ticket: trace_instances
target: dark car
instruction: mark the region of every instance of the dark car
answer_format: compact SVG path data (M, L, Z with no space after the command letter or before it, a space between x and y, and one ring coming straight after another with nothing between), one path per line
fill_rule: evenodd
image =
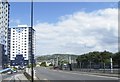
M59 67L57 65L56 67L52 67L55 69L59 69Z

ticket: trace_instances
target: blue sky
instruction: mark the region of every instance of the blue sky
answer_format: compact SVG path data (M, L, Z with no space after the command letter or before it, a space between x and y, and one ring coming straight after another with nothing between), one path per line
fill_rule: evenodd
M59 17L62 16L66 15L67 14L71 14L75 12L82 11L89 12L100 9L110 8L117 7L117 2L34 2L34 24L38 23L39 22L47 22L52 23L57 22ZM10 5L10 20L19 20L20 25L21 24L25 24L30 25L30 13L31 3L27 2L11 2ZM14 26L17 24L15 23L10 23L10 26Z
M118 26L118 20L117 22L118 14L117 3L113 2L64 2L35 2L34 5L34 28L36 31L36 55L41 55L52 54L61 53L78 54L78 55L92 51L102 51L107 50L113 52L117 52L117 48ZM10 26L16 26L19 24L25 24L30 25L30 3L26 2L11 2L10 5Z

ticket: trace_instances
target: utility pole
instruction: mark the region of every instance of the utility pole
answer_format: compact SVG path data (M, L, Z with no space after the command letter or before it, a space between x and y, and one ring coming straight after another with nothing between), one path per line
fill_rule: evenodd
M33 49L32 51L33 47L32 49L33 45L32 43L33 43L32 39L33 35L32 37L33 31L33 0L31 0L31 82L34 82L34 76L33 63L33 58L34 60L33 53Z
M72 71L72 65L71 56L68 57L68 58L70 71Z
M71 56L69 56L69 64L71 64L72 63L71 58Z
M90 70L91 72L91 67L92 67L91 63L92 63L90 59Z
M80 72L82 68L82 65L81 60L79 64L80 64Z
M55 63L54 59L53 58L52 61L53 67Z
M112 57L110 58L111 68L111 73L113 73L113 64Z
M57 65L56 66L60 65L59 64L59 56L57 56Z

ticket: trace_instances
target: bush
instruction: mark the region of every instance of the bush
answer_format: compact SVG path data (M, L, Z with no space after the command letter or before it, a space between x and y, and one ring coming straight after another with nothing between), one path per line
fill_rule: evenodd
M46 67L46 62L43 62L39 65L42 66Z
M48 65L51 66L53 66L53 64Z

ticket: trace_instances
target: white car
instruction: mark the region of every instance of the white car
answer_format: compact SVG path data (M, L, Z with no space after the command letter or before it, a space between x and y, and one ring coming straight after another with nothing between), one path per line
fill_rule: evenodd
M8 71L7 74L12 74L12 72L10 71Z
M12 72L17 73L17 71L15 70Z

